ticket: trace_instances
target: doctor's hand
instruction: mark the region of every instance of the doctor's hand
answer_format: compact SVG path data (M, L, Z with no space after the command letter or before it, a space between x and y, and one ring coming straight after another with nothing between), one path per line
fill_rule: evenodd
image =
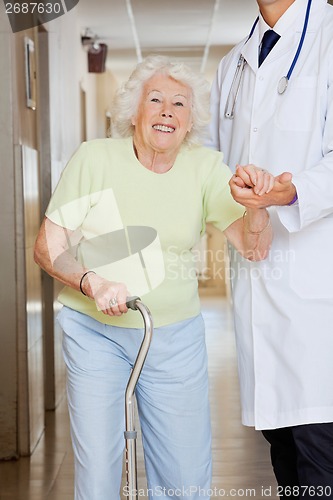
M229 183L233 197L239 203L246 207L253 208L266 208L273 205L283 206L289 204L293 199L296 194L296 189L292 181L292 174L287 171L275 177L263 170L263 174L258 173L258 168L251 165L244 167L237 167L236 173L232 178ZM266 189L267 184L268 188Z

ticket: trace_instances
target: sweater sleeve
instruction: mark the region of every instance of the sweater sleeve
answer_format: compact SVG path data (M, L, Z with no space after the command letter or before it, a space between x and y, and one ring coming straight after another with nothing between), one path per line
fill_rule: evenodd
M66 166L62 173L56 188L51 198L45 214L51 221L61 226L71 230L76 230L82 223L91 207L90 197L92 180L91 171L91 165L89 157L87 144L83 143L74 154Z
M223 231L236 220L241 217L244 211L244 207L237 203L233 198L230 191L229 183L232 173L228 166L223 161L223 155L219 152L217 160L208 173L205 181L203 203L204 224L208 222L211 223L220 230Z

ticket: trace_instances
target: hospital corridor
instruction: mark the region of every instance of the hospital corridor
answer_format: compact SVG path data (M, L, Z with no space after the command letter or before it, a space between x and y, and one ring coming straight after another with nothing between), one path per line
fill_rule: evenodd
M256 179L262 180L264 196L276 187L279 172L249 165L270 152L270 142L281 131L297 157L290 129L299 126L298 137L308 132L307 96L318 80L310 73L317 64L301 61L312 45L312 24L321 16L309 14L312 0L295 0L295 9L307 9L303 27L297 29L296 60L279 66L281 81L272 99L261 93L268 80L267 59L259 69L256 42L269 25L259 16L257 0L38 0L34 2L3 1L0 8L0 500L75 500L119 500L91 495L83 467L93 471L96 491L109 491L102 459L112 455L112 474L118 474L111 487L118 489L121 468L119 428L124 415L120 390L132 366L138 319L137 312L124 310L127 296L136 295L151 302L158 331L163 366L148 367L153 375L141 393L137 389L136 427L138 431L138 498L233 498L278 499L279 492L271 464L269 443L251 425L270 430L307 423L324 408L326 423L330 418L324 387L311 376L315 371L329 379L324 340L313 345L315 362L307 364L306 380L296 371L303 366L292 361L310 350L296 335L289 335L293 325L284 309L289 299L279 285L289 272L289 253L274 262L273 247L289 237L276 213L281 207L286 218L298 208L298 195L291 176L284 183L291 199L259 206L239 202L234 192L258 198ZM304 246L293 233L289 240L308 252L299 261L308 271L290 266L296 286L287 290L303 312L303 302L294 298L325 293L324 308L332 297L330 272L324 269L330 259L312 265L311 242L328 252L331 244L328 230L322 244L310 235ZM205 490L148 491L138 410L141 414L149 476L159 484L158 466L164 463L169 483L194 480L205 485ZM89 362L88 379L115 399L93 403L79 367L81 357ZM327 335L325 315L311 313L311 300L304 308L303 326L310 329L315 316L323 322L316 335ZM163 433L169 441L162 451L151 444L158 440L157 422L178 432ZM180 399L193 420L190 432L179 412L170 410ZM252 112L247 90L251 90L271 121ZM317 202L330 203L329 181L315 189ZM301 113L288 114L293 101L292 89L305 103ZM100 419L96 426L81 418L87 396L89 411ZM109 416L115 417L113 440L102 434ZM75 410L78 440L70 434L69 409ZM315 115L332 126L331 115L314 104ZM316 95L323 108L328 104L326 81ZM333 0L313 0L311 8L332 9ZM239 161L251 169L247 182L237 176ZM232 49L242 40L252 65ZM262 297L272 289L281 300L262 302ZM280 54L285 56L291 45L276 33L275 43L286 43ZM95 434L99 434L95 468L91 466ZM120 500L128 498L124 465ZM212 432L212 483L207 490L211 468L209 409ZM74 474L74 455L82 466L80 482ZM325 206L318 217L329 223L331 208ZM299 399L309 411L297 421ZM209 142L208 128L216 125L214 144ZM107 345L109 359L103 349L114 332L121 337ZM291 6L290 24L300 20ZM304 83L294 76L305 67ZM224 67L218 63L231 55L234 59ZM106 381L110 370L114 386L106 388ZM173 335L181 333L183 345L173 341ZM310 220L315 201L304 211ZM247 425L242 425L240 380L242 389L243 415ZM273 104L281 105L282 112L275 117ZM259 276L246 274L258 264ZM74 479L85 492L74 493ZM324 125L308 141L310 148ZM323 53L326 58L326 39L322 36ZM323 283L316 278L319 263ZM262 276L277 269L281 275ZM208 382L206 366L205 341L208 354ZM308 157L316 159L316 145ZM308 404L308 390L316 403ZM296 214L291 223L296 224L302 219ZM123 330L132 334L122 339Z

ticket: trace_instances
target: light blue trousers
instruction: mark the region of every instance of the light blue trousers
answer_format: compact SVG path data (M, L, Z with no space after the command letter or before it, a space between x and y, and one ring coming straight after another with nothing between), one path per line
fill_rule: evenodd
M207 360L203 319L200 315L185 321L155 329L151 346L136 389L136 396L142 434L149 499L172 498L191 500L208 500L211 478L211 436L208 391ZM140 329L125 329L106 325L64 306L57 316L64 332L63 351L68 374L67 388L72 440L75 458L75 500L118 500L120 496L124 442L124 395L130 372L141 342L143 333Z

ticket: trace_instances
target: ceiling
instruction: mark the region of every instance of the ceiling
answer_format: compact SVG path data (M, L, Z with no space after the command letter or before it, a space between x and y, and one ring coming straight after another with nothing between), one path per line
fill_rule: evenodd
M218 62L225 52L248 33L257 14L257 4L255 0L167 0L90 0L80 0L77 7L82 34L88 27L91 34L96 35L98 40L108 45L107 67L121 78L126 78L137 62L150 53L161 53L184 60L196 70L201 71L210 79L215 72Z

